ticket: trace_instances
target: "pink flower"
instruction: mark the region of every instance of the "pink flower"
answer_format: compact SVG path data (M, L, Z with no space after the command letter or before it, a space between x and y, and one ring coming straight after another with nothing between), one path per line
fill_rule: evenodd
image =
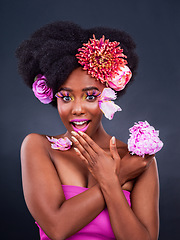
M113 117L115 112L118 111L122 111L122 109L117 105L113 102L110 100L115 100L116 98L116 93L110 88L104 88L102 92L99 97L98 102L99 100L99 106L102 112L104 113L105 117L109 119L110 121Z
M128 140L128 150L132 153L130 154L134 154L145 157L144 156L145 154L149 154L150 155L154 154L159 151L163 147L163 143L159 138L159 131L155 130L154 127L150 126L148 122L146 121L144 122L140 121L137 123L135 123L135 125L129 129L130 133L130 137Z
M82 65L84 70L87 70L88 74L100 81L100 82L108 84L112 88L118 91L122 90L130 79L132 74L129 68L126 66L127 62L126 60L127 56L123 54L123 49L119 46L119 42L111 42L103 36L100 40L96 39L93 34L93 39L91 39L86 43L83 44L83 47L78 49L79 53L75 55L79 60L78 62Z
M51 137L51 138L47 136L46 136L48 140L52 143L51 146L52 149L55 149L65 151L71 148L72 143L67 137L63 138L59 138L59 139Z
M113 78L111 78L107 81L109 86L110 87L114 89L116 91L118 91L123 90L127 83L129 82L132 75L131 71L128 66L124 65L126 66L120 68L120 70L119 70L117 75Z
M46 77L40 74L39 73L36 77L32 87L32 89L35 95L42 103L46 104L50 103L53 99L53 93L52 89L47 86L46 81Z

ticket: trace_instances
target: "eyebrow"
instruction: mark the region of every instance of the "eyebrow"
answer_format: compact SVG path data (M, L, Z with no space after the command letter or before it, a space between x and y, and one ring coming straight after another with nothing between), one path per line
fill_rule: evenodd
M90 87L83 88L82 91L94 90L98 90L99 92L99 89L98 88L94 86L90 86ZM63 91L61 90L72 92L74 91L70 88L64 87L63 87L58 91Z
M59 92L63 90L66 91L72 92L73 90L69 88L65 87L61 88L60 88Z
M100 90L96 87L92 86L91 87L83 88L82 91L94 90L98 90L98 91Z

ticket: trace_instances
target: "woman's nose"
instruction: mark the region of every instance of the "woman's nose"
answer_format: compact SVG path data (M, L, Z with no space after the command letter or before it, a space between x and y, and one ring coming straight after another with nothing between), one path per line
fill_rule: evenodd
M72 110L72 114L75 115L81 115L85 113L84 110L83 104L82 101L77 100L75 101L74 101Z

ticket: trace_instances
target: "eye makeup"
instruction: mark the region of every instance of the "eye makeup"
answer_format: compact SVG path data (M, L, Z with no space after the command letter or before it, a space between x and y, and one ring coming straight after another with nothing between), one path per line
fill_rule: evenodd
M54 95L58 98L62 98L61 99L66 102L73 101L74 101L74 98L72 94L67 91L63 90L60 91Z
M88 90L83 90L82 100L86 100L90 102L92 102L96 100L96 98L102 93L99 90L95 89L88 89L90 90L86 89ZM58 98L60 98L65 102L75 101L73 100L75 99L74 96L69 91L65 90L61 89L63 90L61 90L57 93L54 95Z
M90 90L88 90L84 93L83 98L84 101L85 99L89 101L93 101L102 93L98 90L94 89Z

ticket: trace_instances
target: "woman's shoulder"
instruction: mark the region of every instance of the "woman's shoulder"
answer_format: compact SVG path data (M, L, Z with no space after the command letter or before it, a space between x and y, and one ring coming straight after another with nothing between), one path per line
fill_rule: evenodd
M49 143L48 138L46 137L50 137L51 138L52 136L41 134L35 133L31 133L27 135L24 139L22 143L22 147L24 145L31 145L29 146L34 145L43 146L44 143ZM52 137L57 138L62 137L60 136L64 134L60 134L56 136L54 136Z
M32 161L38 155L45 155L47 151L47 147L44 146L47 146L46 140L46 136L41 134L33 133L29 133L24 139L21 145L21 161L28 161L29 158Z
M21 146L22 148L24 147L28 147L29 145L29 147L38 145L38 146L42 145L42 144L46 139L46 135L44 135L36 133L31 133L27 135L24 139Z
M128 151L128 145L122 141L118 139L116 139L116 145L119 153L121 157L122 158L125 154L126 156L126 154Z
M29 133L24 139L21 145L21 152L28 151L34 152L35 154L35 151L38 151L50 153L51 149L51 144L47 137L51 138L51 136L48 136L43 134L33 133ZM57 137L56 135L55 139ZM58 136L60 136L59 134Z
M29 166L33 169L32 165L33 166L39 165L40 166L49 166L53 160L53 150L51 147L51 142L48 140L46 135L42 134L34 133L29 133L24 139L22 143L20 152L21 158L21 162L23 166ZM61 151L58 151L58 155L60 158L61 152Z
M122 148L127 148L127 144L122 141L118 139L116 139L116 143L117 147Z
M45 156L45 155L50 157L52 155L53 149L51 148L51 144L50 140L52 136L48 136L43 134L33 133L29 133L24 139L21 146L21 157L28 154L29 156L33 156L33 157L39 154ZM56 137L57 139L63 135L64 134L60 134L56 136L53 136L54 140ZM61 152L60 150L59 153Z

